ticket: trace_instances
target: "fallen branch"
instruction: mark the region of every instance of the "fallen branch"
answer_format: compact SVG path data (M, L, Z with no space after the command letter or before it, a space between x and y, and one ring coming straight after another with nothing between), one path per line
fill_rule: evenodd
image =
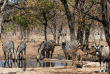
M72 60L65 60L53 59L43 59L44 62L72 62Z

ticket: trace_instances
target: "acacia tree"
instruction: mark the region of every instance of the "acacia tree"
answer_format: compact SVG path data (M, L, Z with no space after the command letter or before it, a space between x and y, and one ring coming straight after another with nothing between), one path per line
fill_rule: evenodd
M68 22L68 25L70 30L70 34L71 38L75 39L76 38L74 34L73 36L75 30L74 29L74 28L76 24L75 22L80 22L78 24L77 39L78 40L79 40L82 46L83 49L85 45L87 48L87 46L89 35L88 36L89 32L90 27L88 27L88 25L91 26L85 22L87 21L86 16L86 15L81 12L89 9L86 9L85 2L85 0L80 0L82 1L77 0L73 1L74 5L74 8L72 13L71 15L68 5L69 3L70 5L69 1L63 0L60 1L63 3L66 13ZM77 8L81 10L82 11L77 11L74 9L78 9ZM84 35L86 35L85 38L84 40ZM77 21L75 20L78 19ZM87 34L84 34L85 33Z
M40 23L41 21L44 26L44 30L45 40L47 40L47 31L48 21L52 19L54 15L53 15L52 11L54 10L55 6L54 2L53 4L52 1L48 0L49 1L45 0L38 0L36 7L37 11L37 15L38 14L40 18L39 17Z
M53 35L55 43L56 41L58 46L60 42L60 38L62 34L62 31L67 22L66 18L65 20L66 16L64 13L64 10L60 4L59 2L56 2L55 10L54 8L53 11L52 11L54 16L53 17L50 21L51 23L52 24L47 26L50 28L50 29ZM54 3L55 3L55 2L54 1Z
M85 49L88 49L88 42L89 36L91 25L93 21L92 21L88 19L87 20L87 15L83 14L82 11L86 11L89 9L85 6L89 4L91 5L92 4L91 0L90 2L83 0L79 1L77 0L75 4L75 8L77 9L77 8L81 11L78 11L76 15L78 19L76 22L78 22L78 26L77 39L80 41L82 49L83 50L85 46ZM74 11L75 11L75 10L74 9ZM92 12L91 13L92 15ZM84 38L84 36L85 36L85 37Z
M34 11L35 1L36 0L25 0L27 1L22 1L22 2L15 6L14 7L15 12L13 14L9 15L8 14L9 18L11 17L10 21L11 19L11 22L15 22L13 23L18 25L16 26L19 26L21 33L21 39L25 39L23 40L27 39L28 41L29 37L29 35L31 28L32 30L34 26L35 28L36 24L35 21L36 23L36 19L35 15L36 15ZM12 7L11 5L10 7Z

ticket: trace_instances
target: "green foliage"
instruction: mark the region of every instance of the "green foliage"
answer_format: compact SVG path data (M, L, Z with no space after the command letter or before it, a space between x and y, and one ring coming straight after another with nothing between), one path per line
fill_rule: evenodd
M43 21L44 20L43 15L43 13L46 13L47 20L50 20L55 17L53 11L56 9L57 5L53 0L53 2L48 0L49 1L45 0L38 0L36 8L37 10L38 16L39 14L38 19L40 15L40 20Z
M7 20L11 20L12 21L18 25L19 25L23 28L22 29L26 30L27 29L34 29L35 27L39 27L44 26L41 24L45 22L44 21L43 13L46 13L46 17L48 21L53 21L55 16L55 10L58 9L58 4L54 2L54 0L53 1L49 0L28 0L24 1L22 0L22 2L17 5L15 6L19 8L24 8L22 9L18 9L14 8L15 12L14 13L10 15L5 15L9 17L6 17Z
M16 17L16 23L20 25L24 30L29 29L30 29L32 19L31 17L31 21L29 15L21 15L23 16L20 15Z
M10 31L12 31L16 29L16 25L15 24L9 25L11 24L7 24L3 26L3 32L8 33Z

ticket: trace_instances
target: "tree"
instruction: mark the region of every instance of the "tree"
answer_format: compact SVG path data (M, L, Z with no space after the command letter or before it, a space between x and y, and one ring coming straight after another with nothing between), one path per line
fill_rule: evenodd
M67 0L59 0L62 2L66 12L68 23L69 28L70 32L70 38L71 40L75 39L74 28L74 20L72 20L72 16L69 9L67 2ZM73 18L74 18L74 17L73 16Z
M53 10L54 12L55 6L55 5L52 1L48 0L49 1L45 0L39 0L37 3L37 8L36 6L38 14L40 17L40 19L39 19L42 23L44 26L44 30L45 40L47 40L47 31L48 21L52 19L54 16L52 12Z
M77 36L77 40L80 41L82 49L83 51L84 45L84 35L85 31L84 33L86 24L85 20L86 22L85 16L86 18L86 15L82 15L81 11L80 11L77 16L78 18L78 22L77 20L78 24L78 29ZM79 9L83 11L84 11L84 3L85 5L84 0L81 1L79 1L79 5L78 4L77 7L78 9L78 5L79 7ZM74 4L76 5L78 3Z
M82 11L78 8L75 8L75 6L72 7L78 11L80 11L85 15L87 15L89 19L92 19L97 21L101 23L102 23L103 27L104 27L104 31L107 43L108 43L108 44L110 48L110 15L109 14L110 12L108 11L109 3L108 4L109 0L103 0L93 1L94 0L90 1L93 3L89 4L91 6L88 6L86 11ZM109 63L108 69L109 67L109 74L110 72L110 60ZM91 10L91 8L95 8L94 9L93 13ZM91 16L91 12L94 14L92 15ZM85 0L85 1L86 1L87 0ZM94 6L95 6L96 7L94 7ZM101 11L101 12L100 13L100 11ZM109 51L109 53L110 53L110 52Z
M53 16L51 20L48 21L51 22L50 25L47 26L50 28L52 35L53 33L54 41L58 43L55 44L59 45L60 41L60 38L62 34L62 30L63 30L67 23L67 19L66 18L65 20L66 16L64 12L66 10L63 9L61 4L57 2L54 2L56 5L52 12L53 14ZM62 39L62 38L61 37L61 39Z
M4 8L6 7L7 1L8 0L4 0L2 6L1 6L0 19L0 39L1 37L2 25L4 14Z
M101 7L102 11L102 20L99 21L103 24L105 34L106 40L110 48L110 17L108 13L108 9L107 0L101 0L101 5L102 9ZM108 70L109 68L109 74L110 72L110 62L109 60ZM93 19L94 19L94 18L93 17ZM109 53L110 55L110 52Z
M14 1L14 2L7 0L1 0L1 4L0 17L0 37L1 39L2 26L3 20L4 22L4 17L6 10L5 11L6 7L6 6L10 5L14 5L19 3L19 0ZM8 12L7 11L7 13L8 13Z

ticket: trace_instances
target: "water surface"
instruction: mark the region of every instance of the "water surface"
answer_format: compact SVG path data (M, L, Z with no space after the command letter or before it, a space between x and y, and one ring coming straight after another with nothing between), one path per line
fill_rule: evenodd
M43 67L53 67L66 66L72 66L72 63L71 62L65 63L67 62L45 62L41 60L42 61L36 62L36 60L23 60L17 61L13 60L9 60L9 62L4 60L0 60L0 68L30 68Z

